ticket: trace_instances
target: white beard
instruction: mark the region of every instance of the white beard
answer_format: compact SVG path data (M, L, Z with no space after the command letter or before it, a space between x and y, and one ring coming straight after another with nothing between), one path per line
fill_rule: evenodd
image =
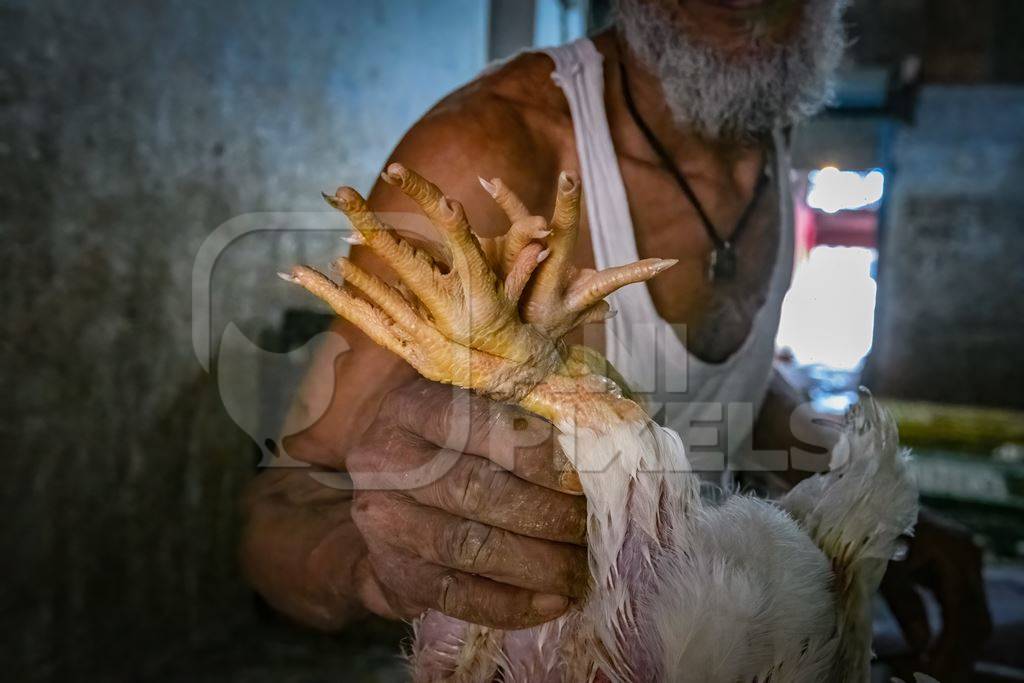
M795 124L820 110L831 94L831 81L846 45L841 16L847 0L807 0L796 34L784 44L765 44L755 54L730 56L687 35L672 19L670 12L659 3L641 0L618 0L618 24L627 45L660 82L676 123L694 128L699 134L712 139L745 139Z

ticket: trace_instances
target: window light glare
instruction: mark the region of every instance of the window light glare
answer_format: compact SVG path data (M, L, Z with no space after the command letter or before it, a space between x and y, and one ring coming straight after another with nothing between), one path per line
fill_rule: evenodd
M798 266L793 277L792 285L784 300L776 344L781 348L788 347L799 365L818 365L850 372L858 367L872 346L876 288L871 272L878 253L874 249L860 247L834 247L818 245L811 250L807 259Z
M841 170L832 166L808 173L809 183L806 202L812 208L832 214L842 210L858 209L875 204L881 200L884 190L884 173L879 169L864 171Z

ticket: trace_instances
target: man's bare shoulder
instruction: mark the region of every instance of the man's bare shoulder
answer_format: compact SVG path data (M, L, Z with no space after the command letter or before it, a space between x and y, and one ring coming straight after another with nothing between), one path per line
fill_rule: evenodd
M463 195L478 194L477 177L500 177L518 192L528 204L546 204L567 154L572 154L571 118L562 93L550 77L553 64L550 58L540 53L525 53L487 70L475 79L443 98L411 128L392 154L392 160L399 161L418 171L440 185L445 192L465 202ZM467 206L470 216L483 208Z
M547 54L540 52L524 52L503 62L494 65L465 87L453 94L476 87L493 97L505 101L507 105L519 110L526 116L548 119L548 123L564 122L569 116L568 105L561 90L551 77L554 67L553 60Z
M507 145L538 144L550 144L550 133L571 124L567 103L561 91L550 77L553 67L551 58L540 52L527 52L488 68L475 79L443 98L423 119L423 123L438 121L458 126L468 125L482 130L489 137ZM520 138L513 135L495 135L499 131L504 133L505 129L491 127L495 122L511 126L508 132L521 133Z

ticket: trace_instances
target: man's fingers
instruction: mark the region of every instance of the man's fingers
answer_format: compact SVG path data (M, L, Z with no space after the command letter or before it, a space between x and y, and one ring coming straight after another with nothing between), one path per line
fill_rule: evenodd
M582 497L546 489L519 478L488 460L477 456L464 455L448 469L445 475L426 486L405 491L406 495L423 504L523 536L550 541L586 545L586 500Z
M521 536L502 529L459 517L392 494L371 494L371 500L361 497L359 528L372 527L376 536L381 541L415 555L432 564L487 577L498 582L538 592L580 597L586 593L588 572L586 552L582 547Z
M455 618L494 628L515 630L532 627L556 618L567 610L569 602L564 596L534 592L438 565L431 564L389 551L370 551L370 561L384 588L384 592L395 612L407 618L415 617L427 609L433 609ZM396 566L401 566L402 571L396 571Z
M548 422L516 407L498 403L464 390L420 380L389 394L381 408L387 410L398 427L440 447L483 457L512 472L519 478L549 489L577 494L582 492L570 465L555 443L553 426Z
M512 629L526 628L549 621L563 614L568 606L568 599L563 596L538 593L496 582L486 578L465 573L434 565L422 565L422 584L433 589L427 597L432 599L434 608L452 617L495 628Z
M415 610L396 598L386 586L380 580L375 573L369 554L359 560L354 568L352 579L355 590L362 604L371 612L389 619L410 618L417 615Z
M933 593L940 606L943 627L927 653L929 670L939 675L942 680L958 680L957 676L965 676L991 632L991 621L986 600L982 571L982 556L967 530L922 509L906 561L890 564L890 573L883 582L883 591L894 582L919 584Z
M991 622L988 610L981 571L980 553L969 541L958 551L939 558L938 575L933 583L935 595L941 607L943 626L935 646L935 658L949 668L953 668L968 664L980 654L980 649L991 633Z
M881 585L881 591L903 633L905 639L912 650L918 654L927 651L931 638L931 634L924 602L913 583L895 566L891 565Z

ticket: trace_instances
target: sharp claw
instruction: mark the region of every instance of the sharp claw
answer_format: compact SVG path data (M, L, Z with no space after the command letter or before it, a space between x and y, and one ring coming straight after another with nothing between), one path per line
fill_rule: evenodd
M578 177L574 172L568 171L561 171L558 182L558 190L564 193L569 193L575 190L578 185Z
M497 196L498 190L497 186L494 183L487 180L482 177L478 176L478 180L480 184L487 193L493 198Z
M557 194L551 220L549 226L553 230L552 240L558 257L567 261L571 258L572 253L578 234L580 215L580 208L581 190L577 175L564 170L559 177Z
M347 206L360 199L360 195L354 188L347 186L342 186L335 192L335 199L342 205Z
M282 272L278 271L276 274L279 278L287 282L298 284L299 282L298 278L294 274Z
M458 213L461 206L458 202L446 196L438 202L438 212L441 218L453 221L458 218Z
M530 214L527 208L515 193L509 189L500 178L494 177L485 185L482 184L487 191L492 193L492 196L506 215L511 223L513 224L528 217Z
M399 184L404 180L408 173L407 169L401 164L397 162L390 163L380 177L390 184Z
M677 264L679 259L658 259L658 262L653 265L652 269L655 274L660 273Z
M550 254L551 250L549 248L543 250L537 254L536 261L539 264L545 260Z
M346 212L349 210L351 203L359 197L358 193L351 187L344 186L339 188L333 196L323 192L321 194L325 201L331 206L339 211Z
M611 267L599 272L590 273L578 279L566 297L566 305L570 311L581 311L593 305L613 292L627 285L648 280L677 263L678 259L658 259L652 258L621 266Z
M355 246L361 246L366 244L365 238L363 238L361 234L357 233L353 233L343 236L341 239L350 245Z

